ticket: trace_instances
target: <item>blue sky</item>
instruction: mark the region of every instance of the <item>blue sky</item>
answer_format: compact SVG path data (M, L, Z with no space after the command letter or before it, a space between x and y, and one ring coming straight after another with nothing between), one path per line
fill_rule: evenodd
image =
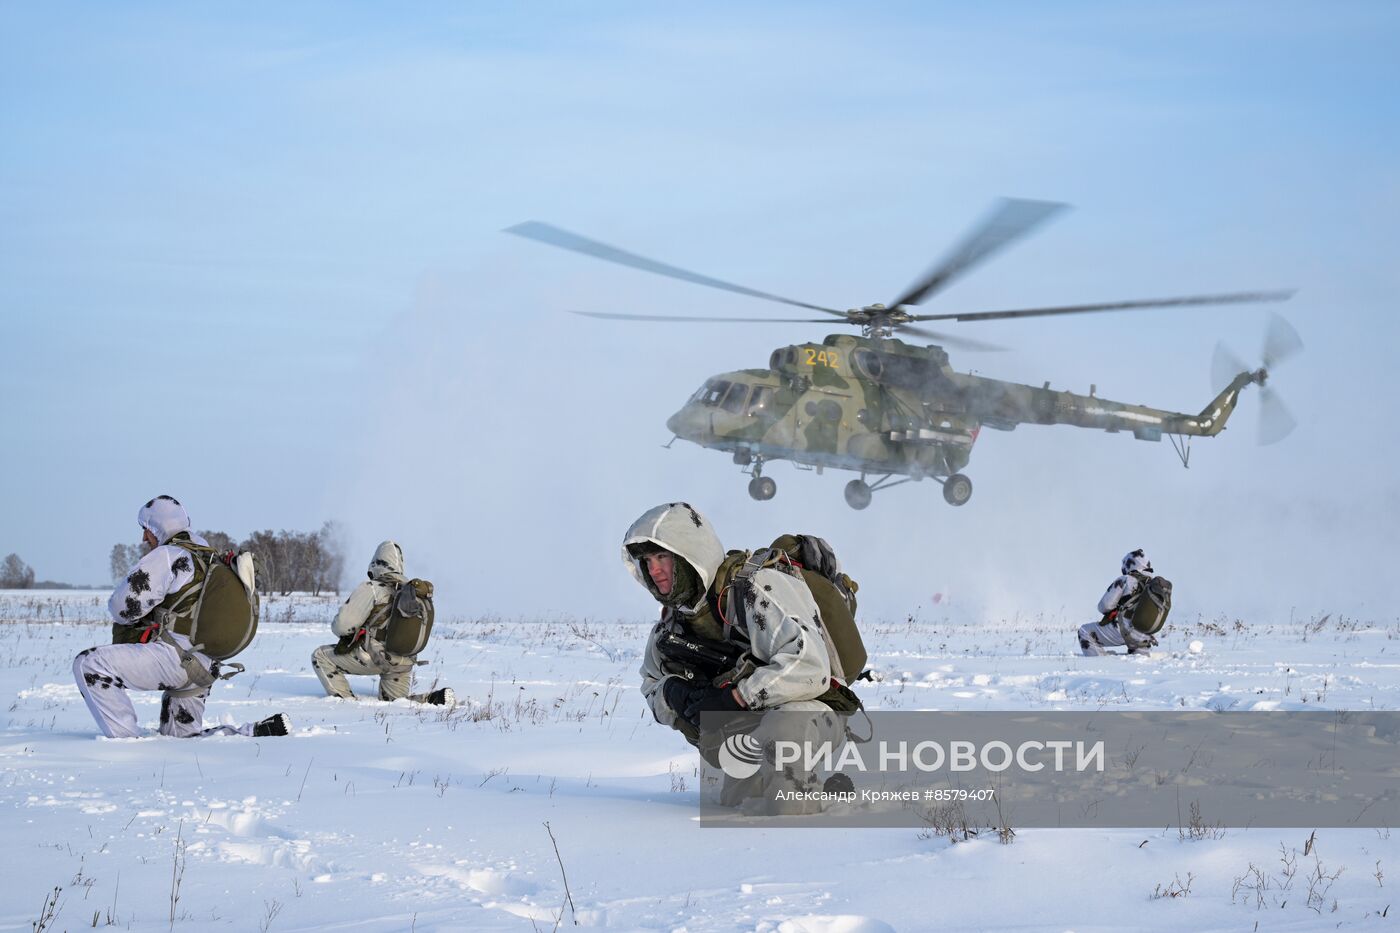
M199 525L233 532L345 522L359 562L380 537L395 536L461 611L645 613L617 563L616 541L634 516L661 499L686 498L711 513L733 547L794 528L828 534L882 612L931 612L928 594L945 591L979 610L1083 614L1129 547L1145 546L1194 611L1390 613L1382 576L1358 569L1395 562L1395 351L1400 147L1395 54L1400 12L1392 4L610 5L7 5L0 6L0 306L6 339L0 390L10 402L0 552L18 551L42 577L99 582L113 541L133 540L135 508L161 491L185 500ZM782 309L589 261L499 234L519 220L543 219L649 255L784 295L842 307L892 298L1002 194L1064 200L1076 209L937 297L928 310L978 309L1254 288L1299 287L1284 311L1309 346L1275 381L1303 425L1280 446L1253 446L1249 397L1226 436L1198 444L1189 472L1162 446L1067 428L983 433L969 470L978 491L955 513L929 483L898 488L858 515L841 503L843 475L811 476L777 465L778 498L754 504L727 456L665 441L664 420L709 374L763 363L774 346L823 336L822 326L631 326L573 318L563 310L782 315ZM1264 312L1218 309L965 326L967 335L1014 347L1004 355L953 354L960 369L1193 411L1209 398L1209 358L1217 339L1254 358Z

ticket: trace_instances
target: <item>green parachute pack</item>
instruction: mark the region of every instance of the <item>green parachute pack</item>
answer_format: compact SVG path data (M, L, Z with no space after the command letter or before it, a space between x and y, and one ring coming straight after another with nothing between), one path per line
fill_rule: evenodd
M429 639L434 621L433 586L428 580L412 579L399 585L389 604L386 618L382 625L381 634L384 649L393 654L408 657L415 656L423 650Z
M250 644L256 634L259 614L259 601L255 584L254 557L250 552L220 554L212 548L182 541L174 543L190 554L196 566L196 580L200 585L191 605L181 605L179 599L171 609L174 619L170 629L189 638L193 647L216 661L226 661L236 656Z
M1130 575L1138 582L1137 592L1133 596L1133 604L1124 613L1125 619L1137 632L1147 635L1154 635L1161 630L1170 611L1172 598L1172 583L1159 575L1150 577L1142 573L1134 572Z
M250 644L257 631L260 605L256 587L254 554L246 551L221 553L181 535L167 542L187 552L193 565L193 576L190 582L167 598L150 613L151 623L145 627L125 626L121 641L151 642L158 639L179 651L182 667L190 680L184 688L167 691L173 696L190 696L205 692L217 680L226 680L245 670L244 666L229 661ZM191 647L187 649L171 637L171 632L188 637ZM212 664L206 667L196 651L211 659Z
M778 537L769 547L750 552L730 551L716 574L717 613L729 629L745 632L746 591L753 573L760 569L775 568L800 576L807 585L819 610L821 621L833 653L833 666L844 684L834 683L827 692L816 698L839 712L853 712L862 707L859 700L847 685L861 678L868 656L855 618L857 583L842 571L833 551L825 541L813 536L786 534Z
M221 553L210 547L196 543L185 536L178 536L167 542L189 554L193 568L193 578L152 610L150 624L144 626L121 624L113 625L113 644L146 643L170 631L189 637L192 647L216 661L228 661L246 648L256 634L259 615L259 600L256 588L254 554L246 551Z
M868 657L855 617L857 606L856 593L859 587L856 581L842 571L833 551L824 539L812 536L786 534L776 538L768 550L780 552L799 569L820 610L822 620L837 652L842 670L848 682L854 682L864 672Z

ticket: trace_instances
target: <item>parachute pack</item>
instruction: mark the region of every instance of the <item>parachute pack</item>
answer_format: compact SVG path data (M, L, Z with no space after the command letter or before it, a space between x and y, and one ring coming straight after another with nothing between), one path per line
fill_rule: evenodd
M1138 581L1138 589L1134 595L1134 603L1125 614L1127 620L1134 630L1144 635L1155 635L1163 626L1171 609L1172 583L1161 576L1150 577L1145 574L1134 572L1130 575Z
M256 634L260 605L256 588L254 555L248 551L219 553L215 549L186 540L169 541L189 554L194 565L194 579L176 595L170 606L158 607L152 612L156 625L141 635L142 642L154 636L180 651L182 666L189 678L189 684L182 689L169 691L172 696L190 696L206 691L216 680L227 680L245 669L243 665L228 662L250 644ZM170 631L185 636L190 640L191 649L185 649L169 635ZM202 653L213 660L212 666L206 668L195 652Z
M787 534L778 537L770 547L747 553L738 551L728 554L717 575L723 617L727 627L743 626L746 592L753 574L759 569L776 568L802 577L817 604L835 676L846 685L860 678L868 658L855 618L857 583L842 571L834 552L824 540L813 536ZM845 686L834 687L819 698L839 711L852 711L859 708L859 699Z
M403 656L416 656L427 644L434 622L433 586L428 580L412 579L400 584L389 606L388 615L382 629L382 639L385 649L390 653Z
M854 682L865 669L868 657L855 617L857 606L856 596L859 586L850 576L844 573L834 552L825 540L814 536L783 535L775 539L769 550L782 552L800 571L819 608L823 623L838 654L845 681Z
M192 609L185 614L174 607L175 619L171 627L174 632L187 636L195 649L218 661L231 659L247 647L256 635L259 612L259 601L255 585L254 556L249 552L219 554L212 549L181 542L178 546L187 551L204 570L202 583Z
M435 616L432 584L428 581L414 578L399 584L387 604L375 610L359 630L341 637L334 649L335 654L349 654L358 646L366 647L376 662L388 660L378 656L381 651L402 657L414 657L424 649L430 636Z

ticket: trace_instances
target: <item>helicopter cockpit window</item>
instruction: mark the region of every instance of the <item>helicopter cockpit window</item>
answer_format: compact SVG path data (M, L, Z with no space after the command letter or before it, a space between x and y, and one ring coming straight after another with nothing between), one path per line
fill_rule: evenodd
M749 385L745 383L734 383L720 403L721 408L728 412L737 414L742 411L749 392Z
M775 389L769 386L755 386L747 410L748 414L752 415L771 408Z
M701 404L708 407L717 406L731 386L730 382L722 380L712 380L705 385L695 399Z

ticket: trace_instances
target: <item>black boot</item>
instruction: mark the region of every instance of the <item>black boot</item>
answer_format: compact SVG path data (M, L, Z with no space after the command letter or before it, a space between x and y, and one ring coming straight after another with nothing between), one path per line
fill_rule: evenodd
M455 694L451 687L446 687L431 692L424 697L423 702L427 704L434 705L452 706L455 705Z
M255 724L253 732L254 737L285 736L289 734L291 724L288 716L284 713L278 713Z

